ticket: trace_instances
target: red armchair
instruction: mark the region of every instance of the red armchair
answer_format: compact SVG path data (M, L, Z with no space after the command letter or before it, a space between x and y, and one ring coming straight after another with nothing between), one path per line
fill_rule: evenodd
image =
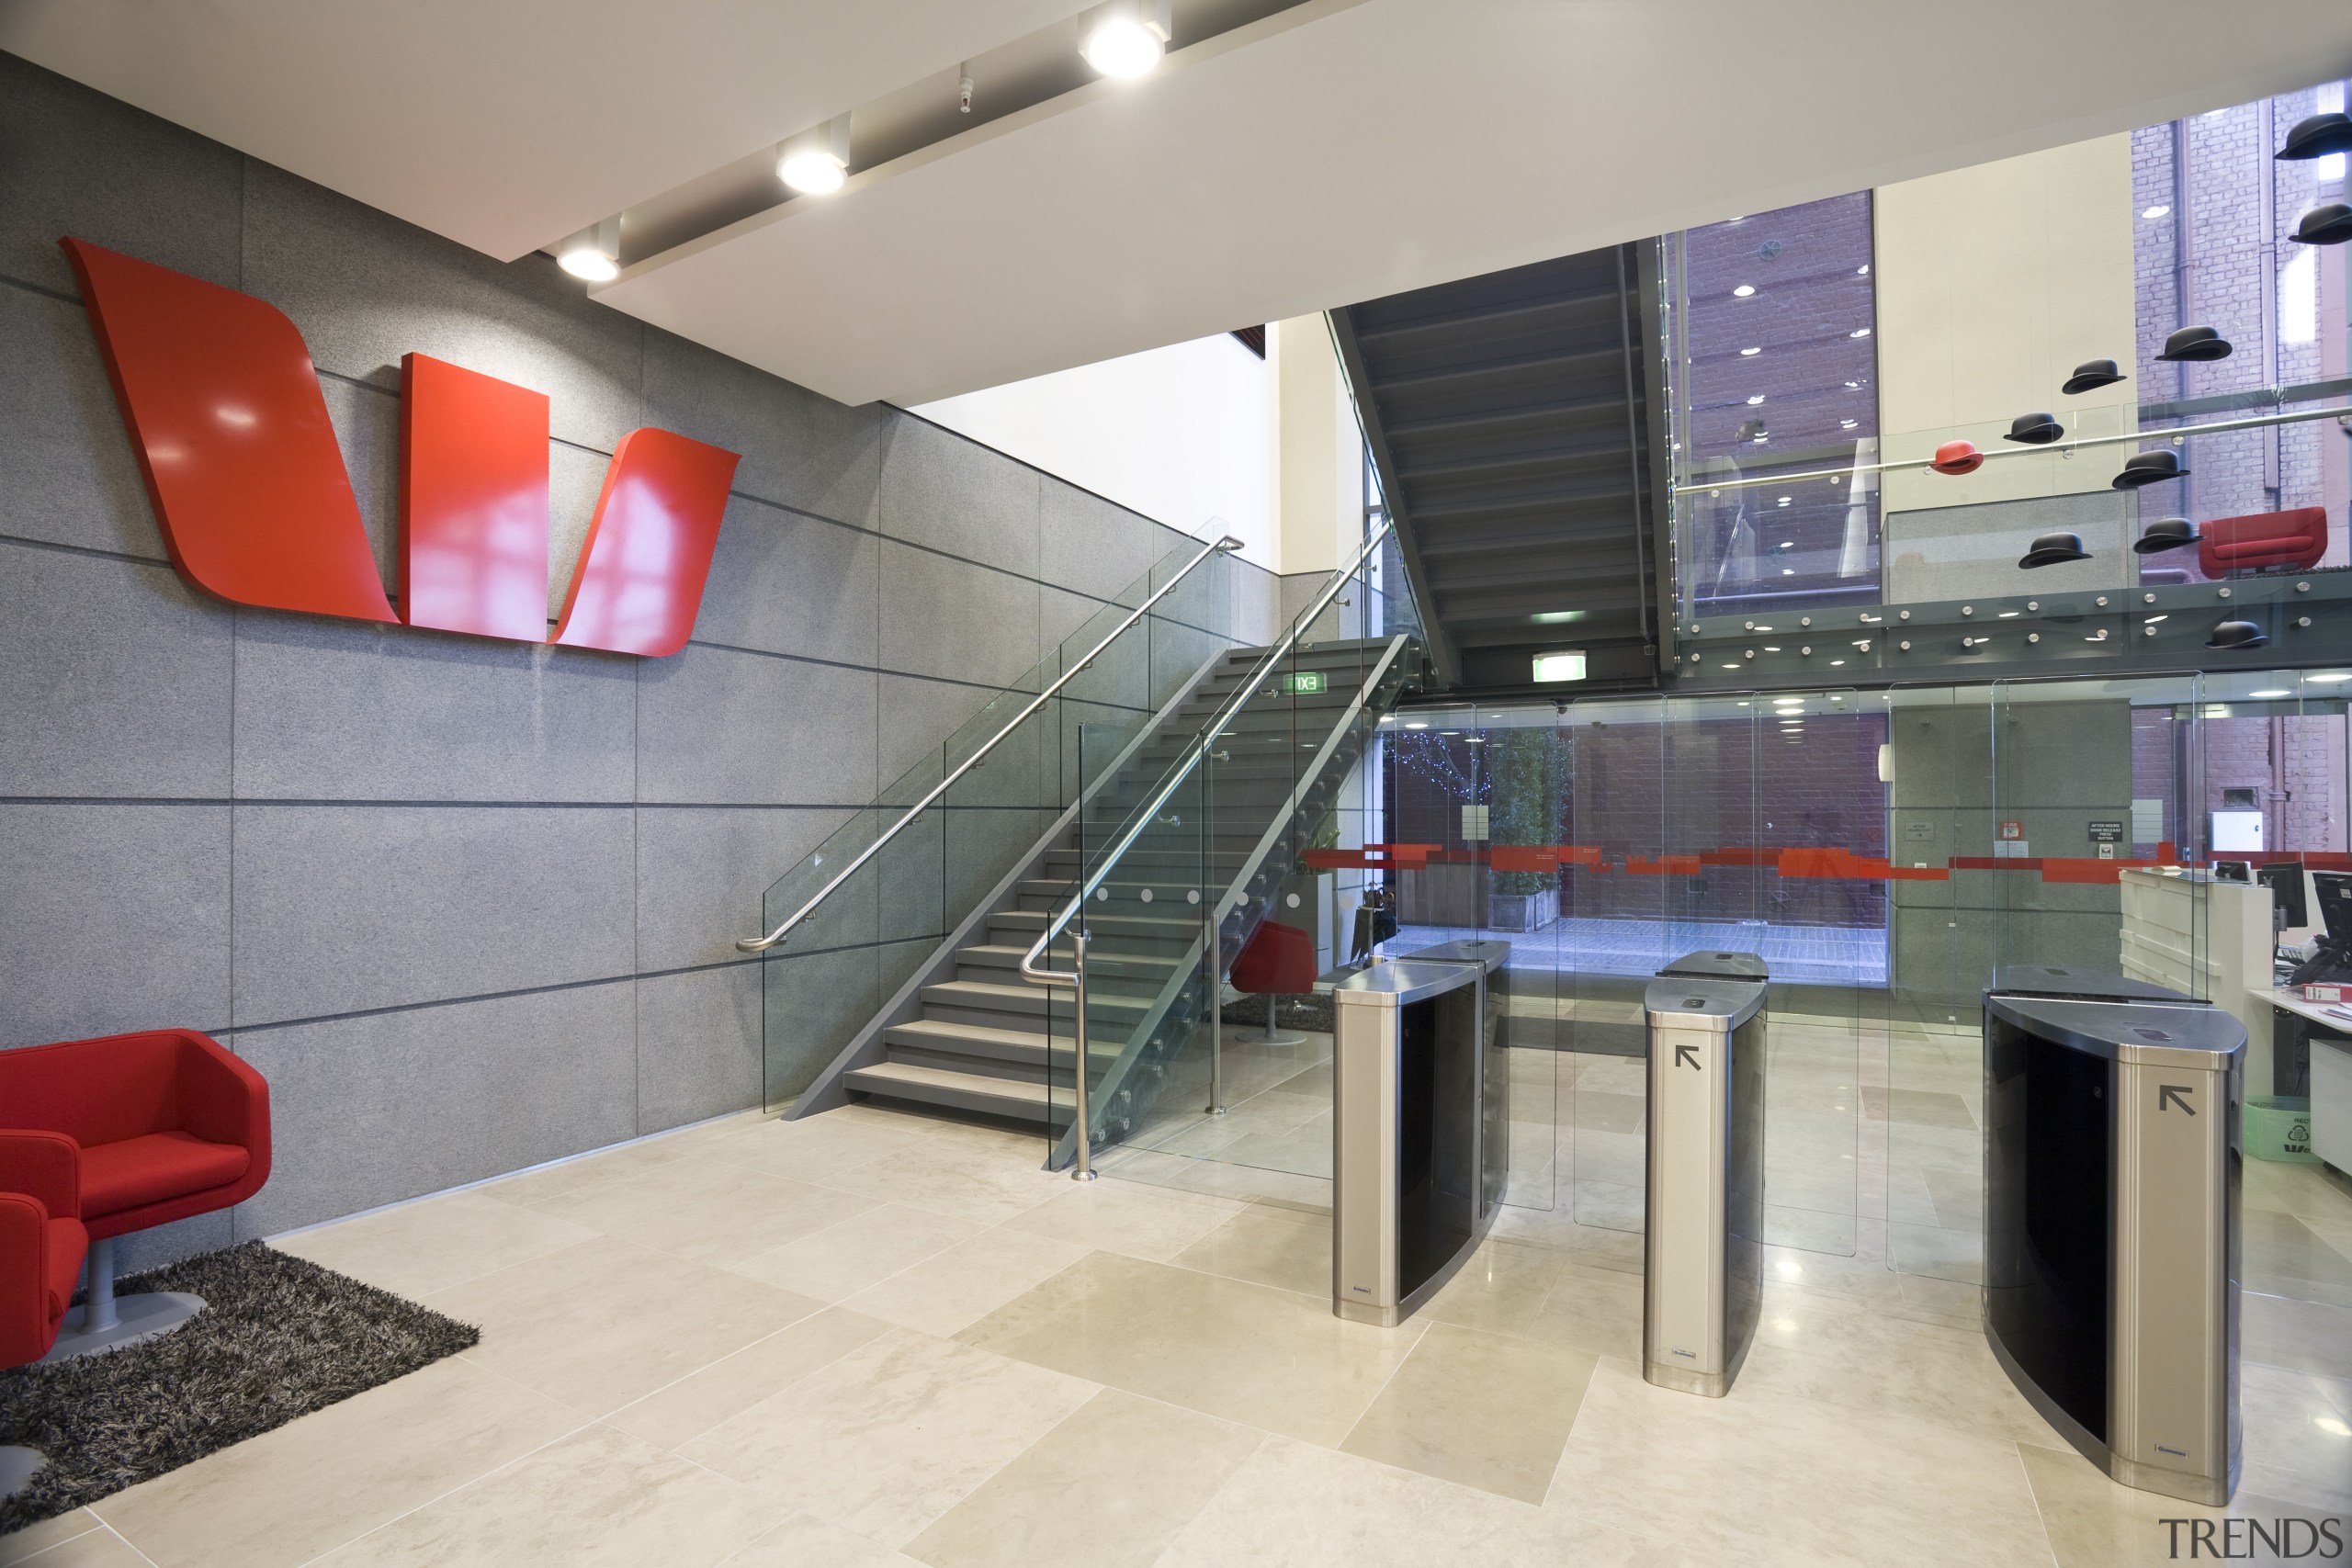
M69 1136L80 1151L79 1219L90 1240L88 1303L65 1337L80 1351L106 1348L176 1325L203 1306L199 1298L177 1294L115 1299L113 1240L125 1234L236 1204L260 1190L270 1173L270 1137L266 1084L254 1070L209 1038L189 1030L163 1030L0 1051L0 1102L12 1122Z
M2326 550L2328 532L2324 508L2306 507L2275 513L2216 519L2199 525L2199 566L2207 578L2221 578L2234 572L2268 569L2303 570L2315 565Z
M65 1317L85 1258L88 1237L80 1218L80 1153L72 1138L54 1132L0 1130L0 1368L37 1361L49 1352Z
M0 1130L0 1369L40 1360L56 1342L84 1261L87 1235L78 1215L80 1201L79 1150L72 1138L55 1132ZM0 1445L0 1498L15 1495L46 1462L38 1450Z
M1238 992L1267 996L1266 1031L1260 1043L1295 1043L1304 1037L1283 1034L1277 1029L1276 1010L1281 994L1306 994L1313 991L1317 972L1314 939L1306 931L1272 920L1262 922L1238 955L1231 969L1231 983Z

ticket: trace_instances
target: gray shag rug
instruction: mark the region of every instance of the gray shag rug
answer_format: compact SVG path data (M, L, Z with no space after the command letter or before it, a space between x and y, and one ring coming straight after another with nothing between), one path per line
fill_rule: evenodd
M185 1291L204 1298L207 1309L172 1333L112 1352L0 1372L0 1442L38 1448L50 1461L22 1492L0 1502L0 1535L65 1513L426 1366L480 1342L480 1331L387 1292L253 1241L123 1279L117 1292Z

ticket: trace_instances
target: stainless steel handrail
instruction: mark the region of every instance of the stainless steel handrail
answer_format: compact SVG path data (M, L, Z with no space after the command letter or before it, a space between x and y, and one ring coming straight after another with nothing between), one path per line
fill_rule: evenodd
M1038 964L1048 945L1062 933L1142 833L1156 822L1182 783L1200 764L1208 750L1259 692L1260 682L1296 646L1302 632L1328 609L1340 592L1365 565L1394 526L1393 520L1384 520L1348 564L1334 570L1331 580L1309 607L1293 619L1285 635L1268 651L1190 748L1188 759L1171 772L1148 803L1132 813L1129 826L1108 850L1092 874L1082 877L1070 901L1047 925L1019 963L1019 973L1031 983L1073 987L1078 1031L1074 1056L1074 1179L1092 1179L1089 1096L1083 932L1075 941L1075 964L1071 971L1048 970Z
M1212 555L1238 550L1243 542L1227 534L1204 548L1157 591L1152 592L1078 662L1036 695L1023 709L916 803L796 911L765 936L736 940L735 948L747 953L763 952L776 944L878 852L897 834L939 799L1005 739L1042 707L1117 639L1138 622Z

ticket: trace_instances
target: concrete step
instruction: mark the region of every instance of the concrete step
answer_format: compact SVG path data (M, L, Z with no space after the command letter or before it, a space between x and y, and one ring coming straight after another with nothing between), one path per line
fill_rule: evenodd
M889 1099L929 1104L1047 1125L1065 1120L1071 1112L1071 1091L1066 1087L888 1060L848 1072L841 1081L851 1091Z
M1121 952L1098 945L1089 952L1090 985L1113 977L1159 980L1180 966L1179 957L1138 952ZM1016 972L1027 950L1025 946L987 944L958 948L956 958L959 969Z
M1041 1019L1046 1015L1050 995L1059 1014L1068 1017L1070 993L1067 987L1051 987L1022 982L1008 984L997 979L959 978L923 987L920 996L927 1008L954 1009L963 1015L1001 1015L993 1019L982 1016L978 1021L1003 1026L1005 1017ZM1148 1005L1147 998L1125 996L1090 986L1090 1016L1114 1017L1130 1021L1141 1016Z

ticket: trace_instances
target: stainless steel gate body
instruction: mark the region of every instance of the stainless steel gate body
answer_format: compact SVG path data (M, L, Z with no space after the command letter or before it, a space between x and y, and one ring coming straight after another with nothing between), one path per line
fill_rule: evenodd
M2241 1111L2245 1032L2220 1009L2183 1001L2110 1002L1994 992L1985 994L1986 1229L1985 1333L1996 1358L2032 1404L2082 1452L2122 1484L2215 1506L2228 1502L2239 1471L2238 1371Z
M1658 1386L1714 1397L1726 1393L1748 1349L1760 1307L1766 985L1758 981L1668 976L1651 981L1644 998L1648 1052L1647 1229L1645 1274L1644 1376Z

